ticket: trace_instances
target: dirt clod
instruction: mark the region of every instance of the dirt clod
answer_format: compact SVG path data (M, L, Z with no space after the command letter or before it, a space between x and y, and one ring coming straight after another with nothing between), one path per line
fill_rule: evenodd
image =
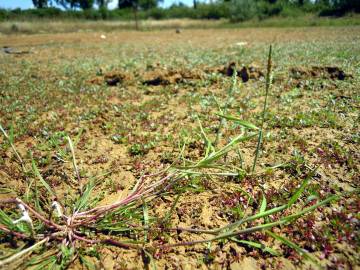
M237 70L236 66L237 66L235 62L231 62L226 66L219 69L218 71L223 74L227 76L233 76L233 75L236 69L237 71L237 76L241 78L243 82L247 82L251 79L257 80L262 77L264 77L264 75L262 71L257 67L252 65L250 66L244 66L240 69Z
M143 82L141 82L145 85L157 86L162 85L166 85L184 83L188 82L190 80L199 80L203 77L202 75L202 71L179 70L172 69L168 70L159 68L157 68L143 74Z
M119 72L115 72L113 73L109 73L104 75L104 79L107 85L111 86L115 86L120 83L121 83L125 80L127 76L124 74Z
M170 84L169 80L168 80L162 76L158 76L152 79L146 80L142 83L145 85L159 86L160 85L168 85Z
M236 64L235 62L231 62L224 70L223 68L223 72L219 71L222 73L227 75L228 76L233 76L234 73L236 69Z
M104 76L100 76L102 75L102 71L98 72L97 76L86 81L90 84L101 85L105 83L107 84L105 85L111 86L115 86L119 84L123 84L127 83L128 84L132 82L133 81L132 76L127 73L119 71L114 71L104 74Z

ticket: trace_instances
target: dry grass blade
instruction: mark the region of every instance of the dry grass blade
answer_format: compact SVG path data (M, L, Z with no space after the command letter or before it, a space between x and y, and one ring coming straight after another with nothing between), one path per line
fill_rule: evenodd
M265 115L267 110L267 106L269 93L271 87L272 79L272 45L270 45L269 50L267 65L266 84L265 95L265 99L262 112L261 119L261 123L258 138L257 146L253 163L252 170L254 174L255 170L258 158L260 154L262 144L263 140L263 132L265 120Z
M16 149L16 148L13 141L13 136L10 137L0 123L0 130L5 138L6 138L12 149L21 166L24 173L26 173L25 165L23 160L22 158Z
M3 267L9 266L10 265L21 258L28 253L32 252L34 250L40 246L44 244L48 241L49 241L49 239L48 237L25 249L2 261L0 261L0 268Z
M72 162L74 169L75 174L78 181L79 186L79 190L82 192L83 188L82 180L81 179L79 170L77 164L76 160L74 147L71 138L68 136L66 137L68 142L72 157Z

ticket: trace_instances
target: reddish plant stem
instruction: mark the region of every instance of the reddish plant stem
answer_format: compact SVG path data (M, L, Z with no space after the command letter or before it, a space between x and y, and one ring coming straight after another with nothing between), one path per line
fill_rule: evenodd
M154 245L155 247L163 249L166 249L174 247L184 246L188 246L198 244L210 242L207 240L195 240L197 241L182 242L173 244L159 245Z
M215 234L216 232L212 230L198 229L186 228L179 227L175 228L170 228L165 230L172 231L182 231L196 233L211 234Z
M101 240L101 243L106 244L112 245L115 246L127 249L131 249L131 248L135 249L139 249L142 248L138 245L134 244L130 244L117 241L109 238L110 239Z
M8 234L15 236L19 238L25 239L29 239L30 237L24 234L13 231L10 230L5 227L0 225L0 230L1 230Z
M123 248L128 249L134 248L138 249L141 247L138 245L134 244L130 244L117 241L110 238L99 240L94 240L88 239L84 237L74 234L73 233L73 237L78 240L94 245L100 243L107 244Z
M91 222L95 221L102 215L106 213L108 213L117 208L123 205L125 205L134 201L139 198L143 197L152 192L165 181L174 176L174 173L163 178L157 182L149 186L144 190L140 193L139 192L139 187L131 194L126 198L121 201L114 204L100 207L92 209L91 210L79 213L74 217L74 219L84 217L82 216L87 215L91 213L94 213L94 215L89 217L88 218L83 220L79 223L76 224L78 225L82 225Z

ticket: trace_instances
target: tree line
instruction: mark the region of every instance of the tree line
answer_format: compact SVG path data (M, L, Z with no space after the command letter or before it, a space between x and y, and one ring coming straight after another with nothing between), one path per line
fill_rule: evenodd
M299 6L300 8L304 6L318 6L318 7L344 11L345 12L349 11L360 12L360 0L288 0L216 0L211 2L207 5L218 5L224 3L224 2L234 6L239 6L245 9L250 9L265 3L274 5L278 4L283 5L290 4ZM94 8L95 4L100 9L106 9L111 0L32 0L35 7L40 9L50 7L55 4L62 7L67 10L72 9L80 9L85 10ZM119 9L132 8L147 10L158 7L159 3L163 3L163 0L118 0L118 4L117 6ZM196 9L198 4L197 0L193 0L193 8ZM180 1L179 6L183 5Z
M360 12L360 0L211 0L207 3L197 0L193 0L193 5L189 7L178 1L174 4L167 8L162 8L158 5L164 0L117 0L117 8L112 10L108 10L108 5L112 0L32 0L36 9L20 10L21 9L10 10L0 9L0 21L15 19L41 18L45 18L101 20L115 20L162 19L182 18L201 19L228 19L233 22L239 22L254 19L262 20L267 18L276 16L293 18L302 16L309 13L324 16L341 16L349 12Z
M36 8L47 8L56 5L60 6L67 10L72 9L80 9L85 10L94 8L95 5L100 9L106 8L111 0L32 0L33 4ZM117 5L119 9L130 8L134 8L149 9L157 7L162 0L118 0L118 5Z

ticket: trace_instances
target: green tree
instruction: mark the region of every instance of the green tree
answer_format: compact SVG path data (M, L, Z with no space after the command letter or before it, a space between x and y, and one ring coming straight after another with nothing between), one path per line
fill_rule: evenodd
M56 3L60 5L64 8L67 9L71 9L80 8L85 10L86 9L90 9L93 7L94 1L95 0L55 0Z
M356 12L360 12L360 0L332 0L331 2L335 9L336 9L343 13L352 11Z
M157 7L158 3L162 2L164 0L119 0L118 3L118 8L121 9L126 8L141 9L146 10Z
M134 5L136 1L130 0L119 0L118 3L118 8L121 9L133 7L133 5Z
M62 6L65 9L71 9L75 8L76 4L74 3L77 1L69 0L55 0L55 3Z
M139 3L139 7L142 9L146 10L157 7L158 3L163 1L155 0L140 0L138 1Z
M77 1L80 8L84 10L86 9L90 9L92 8L94 4L94 0L79 0Z
M257 10L257 4L255 1L251 0L231 0L229 4L231 20L235 22L238 22L248 20L256 16Z
M105 8L107 8L109 3L113 0L95 0L95 2L98 6L100 9Z
M48 3L47 2L49 1L45 0L32 0L33 4L36 8L46 8Z

